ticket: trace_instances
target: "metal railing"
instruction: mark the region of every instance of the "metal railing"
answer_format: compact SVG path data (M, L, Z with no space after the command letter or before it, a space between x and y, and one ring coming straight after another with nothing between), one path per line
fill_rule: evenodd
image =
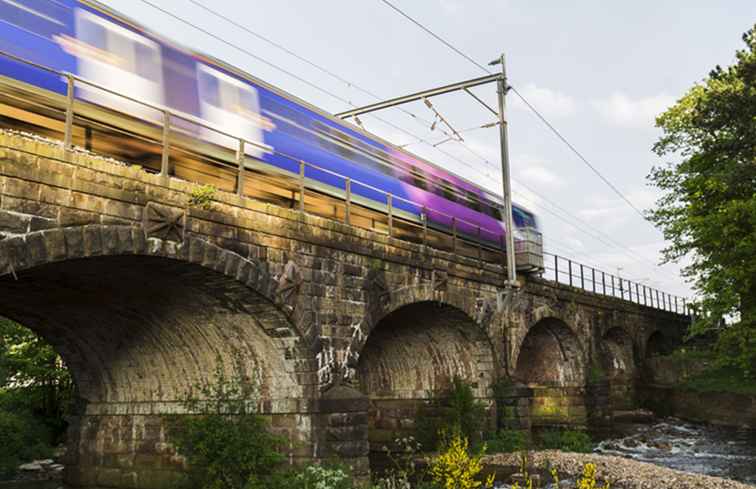
M344 204L344 223L353 224L354 207L385 213L387 235L436 246L439 242L430 239L430 233L441 234L451 238L451 253L460 253L465 245L482 267L486 254L498 257L501 264L505 263L505 239L501 229L492 230L450 214L437 210L279 151L258 142L224 132L195 116L127 96L73 74L59 71L24 59L0 50L0 55L17 62L26 64L63 78L66 82L64 133L63 141L67 156L74 148L73 140L77 83L155 111L160 117L146 123L159 126L160 140L160 175L167 177L171 174L170 153L176 134L198 139L178 122L183 121L236 142L235 163L232 168L224 161L213 160L214 164L231 168L235 175L235 192L244 197L245 182L252 173L248 168L261 171L260 163L250 160L245 150L248 146L288 159L298 171L276 170L279 176L283 175L296 184L298 209L303 213L306 208L306 195L310 193L335 197ZM627 300L650 307L686 314L688 310L685 300L672 296L644 286L641 301L640 284L634 284L636 290L633 296L631 283L614 277L596 269L544 252L541 234L534 229L524 229L515 246L518 269L549 274L553 270L553 280L558 284L579 285L584 290ZM319 173L340 180L340 186L322 184L311 177ZM381 198L373 202L354 194L355 187L360 187ZM411 236L399 236L396 229L400 225L413 227L417 233ZM133 114L104 107L107 111L114 111L131 118ZM430 224L431 217L442 226ZM544 264L544 257L552 257L553 269L548 258ZM586 270L591 276L586 280ZM610 286L605 285L609 276Z
M553 281L590 292L606 296L619 298L636 304L684 315L690 315L692 311L688 302L685 298L669 294L636 281L632 281L621 277L575 261L544 251L544 277Z

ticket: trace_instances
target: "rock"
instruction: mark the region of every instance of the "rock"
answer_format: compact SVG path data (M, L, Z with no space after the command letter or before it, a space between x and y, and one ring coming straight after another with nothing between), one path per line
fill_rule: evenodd
M23 464L18 467L19 471L35 472L42 471L43 469L42 465L41 465L37 462L33 462L29 463Z
M634 410L619 410L612 413L613 420L618 423L650 423L654 421L655 415L651 411L644 409L638 409Z
M44 466L48 466L54 464L54 460L52 459L45 459L41 460L38 460L34 462L37 463L44 467Z

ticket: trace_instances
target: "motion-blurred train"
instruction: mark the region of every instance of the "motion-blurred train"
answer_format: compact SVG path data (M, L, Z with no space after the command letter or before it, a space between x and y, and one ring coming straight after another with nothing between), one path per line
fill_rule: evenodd
M0 51L64 72L68 72L130 97L196 117L226 133L260 143L246 146L247 156L294 174L299 171L299 159L418 204L394 199L393 210L428 221L429 226L450 230L455 216L457 232L475 237L478 225L487 232L481 235L483 240L500 247L505 228L500 198L463 179L228 65L204 55L185 49L149 32L98 3L73 0L0 0ZM0 55L0 77L62 95L66 94L66 82L62 78ZM83 86L77 88L76 99L146 119L155 118L155 112L105 92ZM513 209L516 240L524 229L539 230L536 215L516 204ZM308 167L306 176L326 186L344 190L344 180L328 173ZM352 194L382 206L387 205L386 195L366 186L353 185ZM202 140L230 148L237 144L230 138L197 127L196 136ZM423 207L441 212L424 212Z

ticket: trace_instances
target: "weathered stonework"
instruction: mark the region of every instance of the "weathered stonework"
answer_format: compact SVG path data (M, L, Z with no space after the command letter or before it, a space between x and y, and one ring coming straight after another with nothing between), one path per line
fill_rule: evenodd
M59 145L0 132L0 313L41 333L57 348L71 369L81 398L81 410L72 421L66 477L71 484L107 487L165 487L183 479L183 461L170 447L160 415L182 411L178 401L192 385L209 379L216 366L229 370L237 359L260 386L259 411L271 419L271 427L292 439L291 459L339 457L365 472L370 443L413 430L416 413L457 374L466 379L502 426L517 427L585 423L588 418L632 402L632 390L647 350L678 343L686 325L681 317L530 278L514 291L503 288L500 265L483 263L331 220L218 191L209 211L188 206L193 184L173 178L167 179L79 151L67 156ZM507 394L494 403L493 384L508 384Z

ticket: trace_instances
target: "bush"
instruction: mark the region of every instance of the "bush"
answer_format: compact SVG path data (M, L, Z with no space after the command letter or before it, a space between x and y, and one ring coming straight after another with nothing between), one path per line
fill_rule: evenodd
M529 444L527 435L524 431L514 430L500 430L494 437L486 441L486 448L489 453L509 453L527 449Z
M455 376L447 390L438 396L434 403L437 416L420 416L416 423L416 437L422 445L424 450L432 450L439 447L443 437L448 436L460 435L476 444L481 440L486 423L487 415L485 406L475 398L471 385L460 378Z
M268 481L268 488L303 489L355 489L359 487L354 481L350 472L347 468L337 465L324 465L311 464L299 467L287 471L274 474Z
M36 459L51 457L52 449L47 441L52 436L45 425L31 416L1 411L0 412L0 453L0 479L9 478L15 475L18 465Z
M253 412L256 401L256 385L243 375L239 365L231 379L227 379L219 358L213 382L200 383L195 387L199 395L190 392L181 403L192 415L172 415L167 417L170 438L181 455L185 456L196 485L204 489L259 489L270 487L268 481L286 458L276 450L285 444L285 440L270 433L265 419Z
M191 193L189 200L189 206L200 208L204 210L213 210L212 201L217 191L215 187L211 185L203 185L194 188Z
M556 449L570 452L585 453L591 452L593 448L593 444L590 438L585 432L570 430L552 430L541 433L541 447L547 449Z
M477 479L483 467L481 460L484 453L470 454L468 440L457 435L451 438L450 442L441 453L430 461L429 472L434 483L438 486L447 489L473 489L482 486L488 488L493 487L494 473L484 482Z

